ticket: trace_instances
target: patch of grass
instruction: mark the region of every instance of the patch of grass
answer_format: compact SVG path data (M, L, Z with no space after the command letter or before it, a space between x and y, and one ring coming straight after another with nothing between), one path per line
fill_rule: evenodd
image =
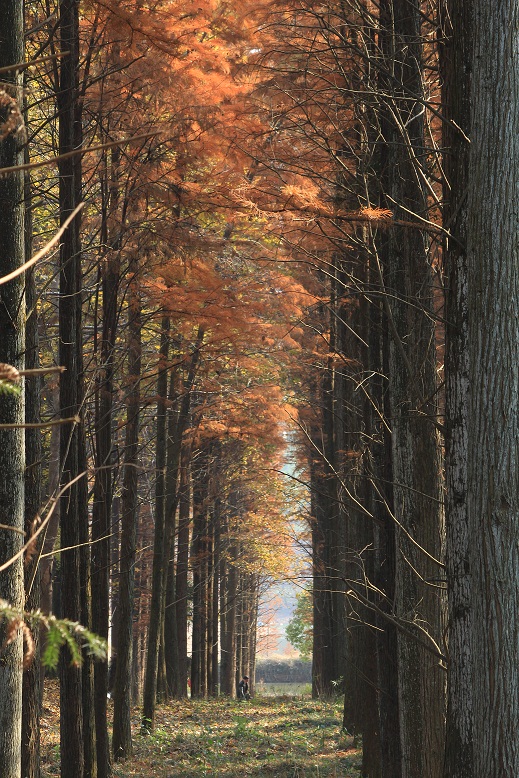
M154 731L150 735L141 730L140 710L136 709L133 716L134 756L131 760L114 765L114 775L118 778L206 778L360 778L361 753L354 749L351 737L341 732L342 706L335 701L312 701L307 699L259 697L245 703L224 699L206 701L198 700L171 703L158 708ZM59 773L56 750L59 737L59 724L56 707L46 705L45 730L42 758L42 778L55 778Z

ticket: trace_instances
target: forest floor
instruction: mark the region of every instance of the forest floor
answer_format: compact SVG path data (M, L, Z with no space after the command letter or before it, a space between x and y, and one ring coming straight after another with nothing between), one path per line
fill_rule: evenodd
M338 703L312 700L304 697L258 697L248 702L224 700L188 701L161 706L157 709L155 730L150 735L140 731L140 711L136 708L134 719L134 758L114 766L114 778L264 778L358 778L360 774L361 752L353 747L352 738L341 731L342 708ZM54 778L59 775L59 698L57 682L46 682L42 728L42 778Z

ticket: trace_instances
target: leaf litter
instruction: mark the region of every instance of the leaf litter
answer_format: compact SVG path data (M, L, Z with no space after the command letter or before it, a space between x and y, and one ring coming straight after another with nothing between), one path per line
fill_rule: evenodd
M141 731L140 708L134 708L132 722L134 754L131 759L113 765L114 778L199 778L334 778L358 778L361 774L361 751L354 747L352 737L341 729L342 707L338 701L311 700L307 698L258 697L246 703L226 699L177 701L159 706L156 713L155 728L151 734ZM55 680L46 681L42 722L42 778L59 777L59 687Z

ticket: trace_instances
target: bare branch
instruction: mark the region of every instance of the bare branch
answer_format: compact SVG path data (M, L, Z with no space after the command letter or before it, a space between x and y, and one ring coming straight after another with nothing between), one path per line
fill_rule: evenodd
M74 423L78 424L82 420L77 416L67 418L54 420L49 422L35 423L6 424L0 424L0 429L36 429L49 427L69 423Z
M58 58L68 56L70 52L66 51L58 53L44 57L38 58L28 62L14 64L12 65L0 68L0 74L16 71L20 72L25 70L34 65L39 64L43 64L47 62L52 61Z
M20 275L34 265L42 258L57 244L67 228L84 206L83 202L77 206L51 240L29 260L18 268L7 275L0 278L0 286L9 282Z
M108 149L133 143L145 139L162 135L162 131L155 131L134 136L130 138L123 139L85 148L79 148L61 155L56 156L49 160L24 164L10 167L0 168L0 176L4 176L11 173L36 169L55 164L59 161L73 157L79 154L83 154Z

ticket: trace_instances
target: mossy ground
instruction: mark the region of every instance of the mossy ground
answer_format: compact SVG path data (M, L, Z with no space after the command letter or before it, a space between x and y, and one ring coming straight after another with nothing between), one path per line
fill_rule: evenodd
M243 703L228 700L190 701L159 706L154 731L149 735L140 730L139 709L134 710L134 758L114 765L114 776L118 778L193 778L204 776L212 778L356 778L360 775L360 752L353 748L352 739L341 731L341 709L338 703L312 700L305 698L259 698ZM42 764L43 778L59 775L59 729L56 685L51 683L46 694L42 736Z

